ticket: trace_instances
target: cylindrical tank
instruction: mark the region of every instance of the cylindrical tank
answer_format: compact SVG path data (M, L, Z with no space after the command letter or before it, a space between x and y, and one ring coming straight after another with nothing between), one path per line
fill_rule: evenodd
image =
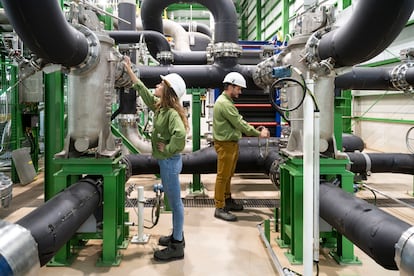
M114 83L112 71L114 66L112 53L114 42L110 37L103 35L98 35L100 44L99 61L96 68L87 72L77 73L71 73L68 77L68 133L75 149L79 152L83 152L98 145L98 142L101 132L105 133L104 128L109 127L110 113L111 110L110 101Z

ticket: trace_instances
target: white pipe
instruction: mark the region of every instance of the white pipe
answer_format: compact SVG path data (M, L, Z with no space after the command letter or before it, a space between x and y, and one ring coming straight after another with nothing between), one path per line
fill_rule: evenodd
M313 183L314 179L313 175L314 171L314 156L313 152L314 148L314 128L313 113L314 107L312 99L310 95L307 92L303 104L303 113L304 117L303 124L303 198L303 262L304 276L311 276L313 273L313 211L314 208L313 203ZM313 88L313 83L310 83L308 87Z
M314 224L313 231L313 246L314 250L313 255L313 259L315 262L319 262L319 239L320 239L319 235L320 231L319 222L320 221L319 216L319 202L320 168L320 161L319 144L320 134L319 136L320 130L320 112L314 112L314 171L314 180L313 184L314 200L314 211L313 218Z
M143 238L143 230L144 218L143 214L144 210L144 187L142 186L138 186L137 190L138 194L138 240L142 240Z
M138 219L137 217L138 230L138 234L133 236L131 243L141 243L139 244L147 243L149 239L149 235L143 233L144 225L144 202L145 204L144 195L144 187L142 186L138 186L137 190L138 196L138 203L137 201L138 209L137 213Z

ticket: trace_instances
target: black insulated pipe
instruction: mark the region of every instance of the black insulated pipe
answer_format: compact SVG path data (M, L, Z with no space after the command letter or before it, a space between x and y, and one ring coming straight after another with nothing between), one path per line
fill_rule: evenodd
M181 52L172 50L170 45L166 39L164 35L158 32L149 30L143 31L107 31L106 33L118 44L136 43L140 42L142 37L146 43L151 56L160 61L160 63L167 63L160 60L156 55L163 52L172 52L174 64L179 65L188 65L207 64L207 59L206 52L199 51L197 52Z
M140 78L147 87L153 87L160 82L160 75L165 75L171 73L176 73L182 76L184 79L188 88L192 87L199 88L223 88L223 80L226 74L232 71L236 71L242 74L246 80L248 89L251 90L259 89L254 82L252 78L252 73L254 70L255 66L251 65L228 67L223 67L216 64L211 65L198 65L176 66L144 66L140 65L136 66L140 74ZM200 76L204 76L201 79Z
M278 147L276 144L271 144L266 146L264 141L259 143L254 141L256 138L250 143L240 140L239 145L239 157L237 162L236 171L238 173L263 173L268 174L272 163L279 158ZM195 152L182 154L183 163L182 174L188 174L198 173L202 174L217 173L217 155L213 146L204 148ZM150 174L154 174L159 173L159 167L156 159L149 155L130 154L123 157L123 162L127 164L129 175Z
M229 42L238 43L238 36L237 13L233 1L229 0L214 0L216 1L207 0L143 0L141 6L141 17L144 30L154 30L163 33L162 15L165 8L174 3L197 3L206 7L212 14L214 18L215 24L214 31L215 29L214 38L215 43L224 42Z
M335 88L345 89L374 90L398 90L391 84L391 76L390 74L392 69L388 68L373 68L353 67L351 71L338 76L335 79Z
M392 1L386 0L366 0L362 1L358 1L351 17L343 26L324 35L319 42L318 50L318 54L321 60L331 57L335 60L335 67L351 66L368 60L376 56L388 47L398 35L404 27L413 12L414 6L414 0L408 0Z
M368 172L377 173L395 173L410 174L414 174L414 154L394 153L369 153L347 152L347 155L350 161L351 165L350 170L354 173L360 173L364 174Z
M373 68L357 67L353 67L352 70L339 76L335 78L335 88L347 89L370 90L399 90L392 84L392 72L395 67L390 68L388 67ZM414 86L414 68L408 68L405 72L405 80L409 85Z
M45 0L40 3L36 1L12 0L1 0L7 16L12 24L15 31L29 49L35 53L38 57L43 59L48 63L52 63L61 64L66 67L73 67L79 65L87 58L89 49L87 40L83 34L72 26L67 22L59 5L59 2L55 0Z
M411 225L387 213L376 207L329 183L321 183L320 188L320 216L340 233L350 240L375 261L384 268L392 270L399 270L394 259L396 251L395 246L402 235Z
M29 230L37 243L40 263L41 266L45 265L58 251L76 232L79 228L96 209L101 205L102 195L102 188L99 180L85 178L70 186L56 195L41 206L16 222L19 225Z

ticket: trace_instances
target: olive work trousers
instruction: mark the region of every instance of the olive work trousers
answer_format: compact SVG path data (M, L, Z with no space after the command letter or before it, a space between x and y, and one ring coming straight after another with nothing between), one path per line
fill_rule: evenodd
M217 172L215 186L215 193L214 197L215 201L215 208L223 208L225 205L225 199L230 198L231 196L230 183L231 185L231 179L234 174L236 167L239 154L239 146L238 142L230 141L214 141L214 145L217 156Z

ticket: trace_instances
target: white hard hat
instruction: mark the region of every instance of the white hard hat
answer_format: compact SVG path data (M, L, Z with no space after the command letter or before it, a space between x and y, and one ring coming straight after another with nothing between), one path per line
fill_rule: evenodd
M165 76L161 75L160 74L161 79L170 87L172 88L178 97L180 99L186 92L186 86L185 82L181 76L175 73L172 73Z
M225 77L223 81L223 83L226 83L239 86L243 88L246 88L246 81L245 79L240 73L236 72L229 72Z

